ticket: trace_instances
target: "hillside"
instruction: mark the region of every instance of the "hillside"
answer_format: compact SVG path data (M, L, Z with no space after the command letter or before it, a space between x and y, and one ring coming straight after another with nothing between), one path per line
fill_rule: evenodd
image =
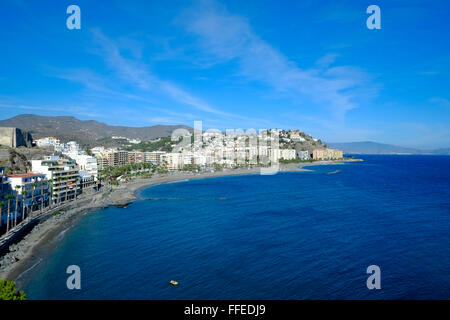
M443 149L431 150L423 150L392 145L366 141L364 142L335 143L328 143L331 147L340 149L344 151L344 153L351 154L450 154L450 148Z
M113 126L93 120L88 120L84 121L70 116L44 116L29 114L23 114L4 120L0 120L0 126L11 127L17 127L23 130L28 131L32 134L34 139L50 136L54 136L65 142L73 140L77 141L82 145L94 146L98 140L108 141L112 146L115 142L110 138L113 136L123 136L129 138L135 138L143 140L148 140L168 136L177 128L184 128L192 131L190 127L179 125L159 125L144 127Z

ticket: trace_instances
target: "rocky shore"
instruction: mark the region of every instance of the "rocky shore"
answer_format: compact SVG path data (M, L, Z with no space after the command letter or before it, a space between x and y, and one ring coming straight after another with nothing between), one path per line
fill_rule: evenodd
M155 175L150 178L139 178L116 186L111 190L106 187L95 193L81 195L77 200L73 200L63 207L57 208L50 212L35 225L32 230L17 243L9 246L9 251L0 258L0 279L4 279L20 281L22 275L39 263L45 253L45 248L50 246L66 230L75 225L84 214L113 205L118 206L126 205L138 198L137 191L145 187L171 182L225 176L256 174L260 174L260 168L241 168L237 169L226 169L222 171L194 173L188 172L174 172L162 175ZM357 160L358 159L342 161L321 161L310 163L293 163L280 166L279 172L312 171L302 167L329 164L340 164Z

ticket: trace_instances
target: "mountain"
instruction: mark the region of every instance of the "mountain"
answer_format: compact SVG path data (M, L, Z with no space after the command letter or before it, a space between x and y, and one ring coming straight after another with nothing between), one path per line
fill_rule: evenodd
M34 139L51 136L59 138L64 142L74 140L83 145L95 146L97 142L101 141L105 146L115 144L111 136L123 136L129 138L136 138L142 140L149 140L161 137L169 136L176 128L184 128L192 132L192 128L182 125L159 125L144 127L113 126L93 120L88 120L84 121L70 116L44 116L29 114L23 114L4 120L0 120L0 127L17 127L31 133Z
M369 141L363 142L336 143L326 143L331 147L343 150L346 154L450 154L450 148L431 150L424 150L412 148L408 148L404 147L387 144L378 143Z

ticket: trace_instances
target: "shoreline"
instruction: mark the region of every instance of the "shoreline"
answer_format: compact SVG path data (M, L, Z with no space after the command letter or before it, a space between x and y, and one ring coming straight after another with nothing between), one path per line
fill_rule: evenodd
M132 202L140 199L138 194L142 189L166 183L180 182L200 179L231 176L260 174L260 167L250 168L227 169L223 171L195 173L175 171L171 173L162 175L155 175L150 178L137 178L129 182L123 183L113 187L113 191L109 192L105 190L80 196L77 201L73 200L60 210L60 214L54 215L39 223L17 243L10 245L9 252L0 257L0 279L14 280L19 288L22 276L39 264L50 251L54 249L54 242L59 240L59 236L77 224L84 215L111 206L125 206ZM349 159L351 160L328 161L320 161L308 163L300 163L280 164L279 172L310 172L315 171L304 167L320 165L332 165L363 161L359 159Z

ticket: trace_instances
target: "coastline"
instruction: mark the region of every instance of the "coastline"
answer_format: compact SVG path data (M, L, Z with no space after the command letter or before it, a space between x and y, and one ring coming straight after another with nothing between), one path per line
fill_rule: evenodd
M70 228L76 225L83 215L110 206L124 206L139 199L138 192L145 188L166 183L176 182L217 177L260 174L260 167L250 168L227 169L223 171L194 173L177 171L162 175L155 175L150 178L138 178L114 187L112 193L105 190L90 194L80 196L78 200L74 200L60 210L60 214L54 215L39 223L19 242L10 246L8 252L0 258L0 279L15 280L20 288L20 280L24 274L39 264L51 248L53 243ZM308 166L342 164L363 161L359 159L336 161L320 161L309 163L299 163L281 164L279 172L309 172L314 170L303 168Z

